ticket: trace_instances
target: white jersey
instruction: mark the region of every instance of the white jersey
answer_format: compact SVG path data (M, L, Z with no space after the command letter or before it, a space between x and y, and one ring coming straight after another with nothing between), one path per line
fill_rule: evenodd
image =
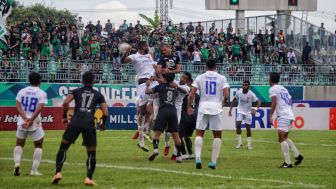
M295 119L294 114L292 110L292 104L291 95L289 94L287 89L280 85L273 85L269 90L269 94L270 98L274 96L276 96L276 113L277 117L293 120Z
M202 114L216 115L222 112L223 110L222 106L222 102L224 98L223 89L225 88L229 88L229 85L225 76L223 76L216 72L212 71L207 71L207 72L196 77L196 78L192 86L197 88L200 92L199 112L204 113Z
M187 93L183 93L179 91L178 94L178 95L175 102L175 106L177 110L181 111L184 97L187 95L190 90L190 88L187 84L181 85L180 86L179 81L176 81L174 82L178 84L180 88L183 88L186 92L187 90Z
M138 53L128 56L132 61L135 67L137 76L138 79L149 78L153 76L155 76L155 71L154 66L156 63L149 54L143 55L142 55Z
M237 113L238 113L242 114L247 115L251 113L252 103L257 101L258 99L254 93L250 90L245 94L244 94L242 89L236 92L235 98L237 98L238 102Z
M46 104L48 103L47 94L42 90L38 87L35 87L29 86L25 88L20 90L17 95L16 100L21 103L21 107L25 114L27 118L31 118L31 117L35 111L38 105L39 104L44 103L42 104ZM41 126L40 119L41 119L39 114L38 117L34 120L34 124L30 127L29 126L28 130L32 131L37 129L38 126ZM18 121L17 126L21 126L24 122L23 118L20 115Z

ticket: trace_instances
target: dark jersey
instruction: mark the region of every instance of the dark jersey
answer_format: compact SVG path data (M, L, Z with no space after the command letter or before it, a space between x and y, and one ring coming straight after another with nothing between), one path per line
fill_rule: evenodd
M180 64L180 60L178 56L175 56L171 55L167 56L163 55L160 59L158 63L158 65L161 65L163 69L164 68L167 68L171 70L175 70L177 68L177 64Z
M176 99L178 95L178 91L177 88L170 87L170 85L166 83L163 83L158 85L153 88L153 92L155 92L159 94L160 104L159 109L167 107L171 107L176 109L175 104Z
M104 96L99 92L88 86L84 86L84 87L73 90L72 93L74 97L75 101L75 105L74 116L74 118L76 114L80 114L84 115L91 114L93 115L95 112L97 105L105 102Z
M181 122L183 121L185 122L196 123L196 119L198 111L199 102L200 100L200 96L197 94L195 94L194 103L193 101L192 106L194 110L194 111L193 115L188 115L187 111L188 107L188 95L187 95L184 97L182 107Z

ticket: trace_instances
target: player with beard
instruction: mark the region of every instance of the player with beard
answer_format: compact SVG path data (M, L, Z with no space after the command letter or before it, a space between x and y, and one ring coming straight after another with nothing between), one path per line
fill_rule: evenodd
M160 104L159 110L156 121L154 126L154 130L155 134L153 138L153 145L154 149L152 154L149 158L149 161L153 161L159 153L158 149L159 145L159 141L161 133L167 128L167 131L171 133L174 140L177 151L177 155L176 162L181 163L182 162L181 153L181 144L180 139L178 133L178 121L176 109L175 104L176 99L178 95L178 85L174 81L174 75L170 73L164 76L165 82L158 85L151 89L149 88L150 84L150 79L146 83L147 86L146 91L147 94L157 93L159 94Z
M172 50L170 46L168 44L164 43L161 47L162 55L159 60L157 66L156 71L158 75L160 84L161 82L162 84L164 79L163 79L165 74L171 73L174 74L174 78L176 73L180 73L181 71L181 66L179 57L173 54L172 55ZM166 157L169 153L170 146L169 142L171 134L169 132L165 132L165 145L164 154Z
M247 149L251 150L252 149L252 135L251 131L252 115L255 115L257 109L260 107L261 103L256 96L250 89L249 91L250 82L248 81L244 81L243 84L243 89L236 92L236 94L232 102L231 101L231 106L229 111L229 115L231 118L232 114L232 108L235 101L238 100L237 117L236 127L237 139L237 143L236 147L237 149L242 147L241 132L242 134L241 128L242 122L244 122L246 126L247 136ZM252 103L257 101L257 105L256 109L252 108Z
M138 128L138 137L137 134L133 137L134 139L139 137L138 147L147 152L148 152L148 148L145 146L144 139L145 130L148 128L150 114L147 110L147 104L149 100L149 95L145 93L146 85L146 81L150 79L155 76L155 65L157 63L153 61L152 57L149 53L149 47L146 41L140 41L138 44L138 53L130 55L132 48L127 49L126 53L122 55L121 60L122 63L132 63L134 66L136 71L137 101Z

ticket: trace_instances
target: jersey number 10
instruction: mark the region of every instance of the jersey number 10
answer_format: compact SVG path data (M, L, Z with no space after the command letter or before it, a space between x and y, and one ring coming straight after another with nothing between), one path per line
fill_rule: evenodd
M216 95L216 82L214 81L206 81L206 94L209 95Z

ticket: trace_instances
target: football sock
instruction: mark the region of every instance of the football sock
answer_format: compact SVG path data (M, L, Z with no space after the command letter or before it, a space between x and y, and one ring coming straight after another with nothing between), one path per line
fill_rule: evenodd
M217 160L220 152L221 144L221 139L219 138L214 138L212 146L212 162L215 163L216 163Z
M158 153L159 141L158 139L153 139L153 146L154 152Z
M290 164L291 164L291 161L289 153L289 147L287 141L283 141L280 143L283 154L285 158L285 163Z
M250 146L251 146L252 138L253 137L247 137L247 145Z
M171 135L171 133L167 132L165 132L165 145L166 147L170 146L169 142Z
M237 136L237 142L238 144L242 144L242 139L240 134L238 135Z
M293 142L294 141L291 141L288 137L287 140L286 140L288 144L289 148L289 149L293 151L295 157L298 157L300 154L298 150Z
M56 173L59 172L61 172L62 167L64 162L65 162L66 158L66 152L70 146L71 145L67 144L61 143L60 148L59 146L59 150L56 157Z
M173 150L173 155L177 155L177 151L178 151L176 147L176 145ZM180 151L181 153L181 150Z
M42 148L35 148L33 156L32 171L37 171L40 164L40 163L42 156Z
M13 153L15 166L20 166L21 156L22 158L23 148L21 146L17 146L14 148L14 152Z
M93 174L95 170L96 164L96 153L95 151L93 152L87 152L88 154L88 158L86 163L87 169L87 177L91 179L92 179Z
M140 116L142 117L141 119L139 127L138 125L139 129L139 143L142 148L144 145L144 133L145 125L144 127L145 123L145 116Z
M192 142L190 138L188 137L189 138L185 138L185 139L187 150L189 154L193 154L192 146Z
M198 136L196 136L195 139L195 152L196 160L201 160L201 153L203 144L203 140L202 137Z
M177 145L175 145L175 148L177 152L176 153L177 157L181 156L181 144Z
M181 139L181 152L183 156L184 154L185 156L186 152L185 144L182 138Z

